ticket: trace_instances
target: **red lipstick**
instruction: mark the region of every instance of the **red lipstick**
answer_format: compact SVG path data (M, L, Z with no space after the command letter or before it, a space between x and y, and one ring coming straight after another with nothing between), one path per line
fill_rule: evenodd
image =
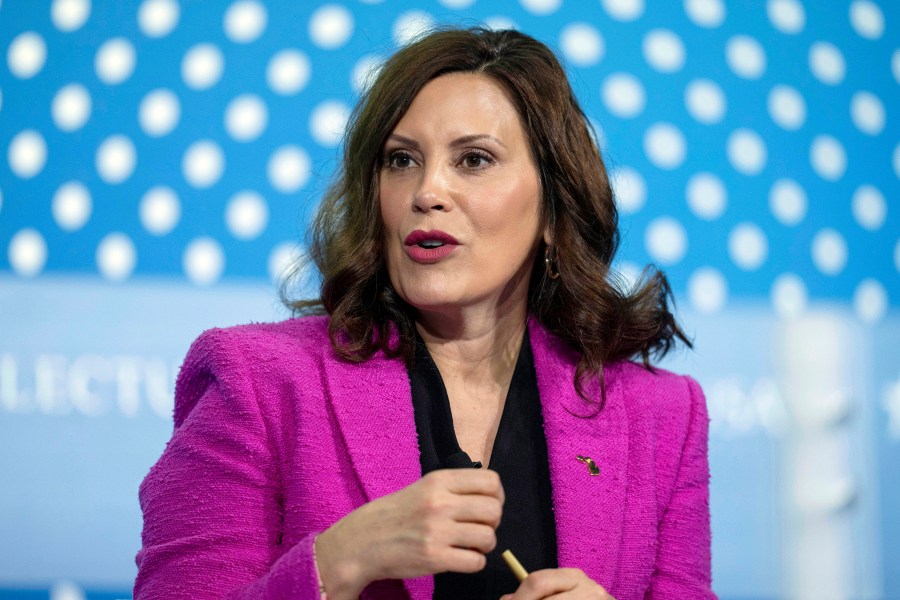
M455 250L459 243L454 237L440 230L425 231L421 230L415 230L408 235L404 241L406 253L413 261L424 264L436 263L448 256Z

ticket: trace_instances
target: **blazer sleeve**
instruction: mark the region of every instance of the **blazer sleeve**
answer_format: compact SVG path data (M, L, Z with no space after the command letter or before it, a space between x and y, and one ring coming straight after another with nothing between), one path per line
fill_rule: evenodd
M709 497L708 434L709 421L704 395L696 381L686 376L690 399L690 415L672 495L659 526L658 536L659 544L655 570L645 599L671 599L700 600L717 598L711 588L711 543Z
M169 444L140 487L139 497L144 519L141 549L137 555L138 573L134 588L134 600L166 599L272 598L319 599L318 584L313 555L314 535L309 535L290 548L281 547L283 505L277 449L270 430L274 419L264 414L237 344L229 343L225 330L213 330L198 338L189 352L176 383L174 432Z

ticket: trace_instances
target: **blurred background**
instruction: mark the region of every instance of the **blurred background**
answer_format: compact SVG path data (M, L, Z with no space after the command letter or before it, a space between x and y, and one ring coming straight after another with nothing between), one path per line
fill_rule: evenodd
M276 286L290 262L304 260L304 229L337 165L347 115L385 57L434 24L513 26L551 45L564 62L577 95L594 125L615 185L624 240L616 264L626 280L651 261L669 272L681 316L697 347L666 359L665 367L693 374L705 388L709 405L714 587L722 599L900 599L900 4L892 0L683 0L430 0L388 1L4 0L0 7L0 598L128 598L142 529L136 489L170 437L173 381L190 342L205 328L286 318ZM314 280L298 293L315 294Z

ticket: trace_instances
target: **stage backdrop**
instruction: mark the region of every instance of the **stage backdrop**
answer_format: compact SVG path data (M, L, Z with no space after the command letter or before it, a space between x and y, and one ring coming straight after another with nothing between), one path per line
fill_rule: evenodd
M714 586L722 598L900 598L900 204L900 4L890 0L683 0L462 0L356 1L4 0L0 10L0 598L117 598L129 595L142 528L136 488L171 434L172 383L189 342L207 327L283 318L276 285L288 264L304 261L303 233L340 156L342 131L351 109L386 56L432 26L447 24L520 29L550 44L559 54L596 133L614 181L624 240L616 265L627 279L651 261L668 271L696 351L678 353L665 365L697 376L709 396Z

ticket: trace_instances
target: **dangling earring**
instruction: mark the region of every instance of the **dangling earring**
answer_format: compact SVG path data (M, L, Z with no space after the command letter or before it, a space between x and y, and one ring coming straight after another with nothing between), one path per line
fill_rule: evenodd
M547 274L551 280L555 280L559 278L560 274L558 270L558 259L555 248L548 245L545 249L545 266Z

